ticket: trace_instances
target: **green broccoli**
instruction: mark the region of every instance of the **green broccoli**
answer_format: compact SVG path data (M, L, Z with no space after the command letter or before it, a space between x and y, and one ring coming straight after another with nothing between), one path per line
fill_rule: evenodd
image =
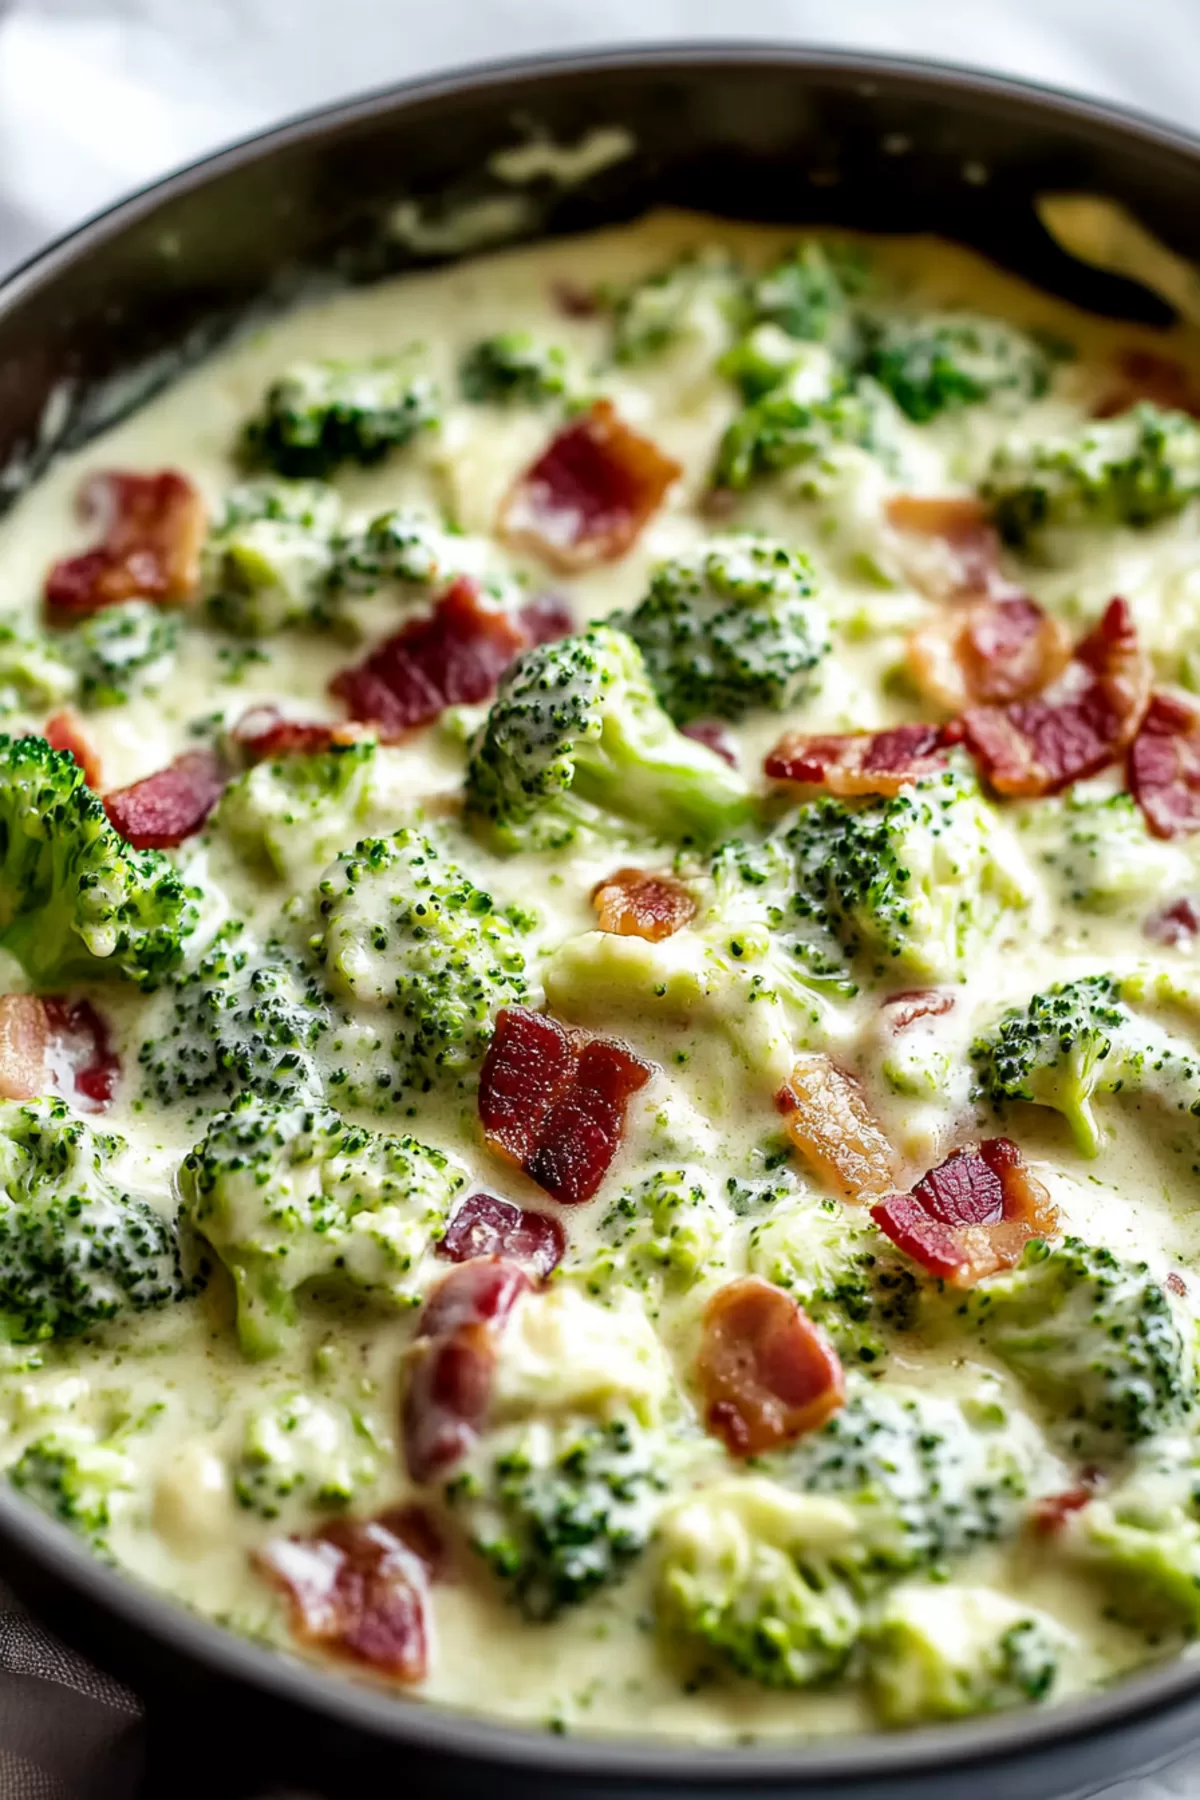
M473 745L466 779L467 810L490 827L494 838L506 848L556 848L570 841L580 827L612 831L614 818L668 840L713 840L751 817L753 806L745 781L711 750L679 733L655 699L640 651L626 634L602 625L526 652L504 678L484 725Z
M152 689L173 671L179 632L178 616L151 602L133 599L101 610L61 636L62 657L77 671L79 700L87 708L98 708L126 703L134 693Z
M567 1271L577 1268L589 1293L602 1297L634 1287L652 1296L686 1293L699 1282L720 1277L727 1267L727 1244L732 1220L723 1202L715 1200L702 1173L692 1168L658 1168L626 1188L599 1221L600 1244L567 1262Z
M404 353L360 363L330 361L302 363L291 368L268 389L261 414L246 426L244 445L249 459L287 477L324 479L342 463L374 464L437 423L440 403L436 387L424 369L416 346Z
M461 1080L482 1062L498 1007L523 1001L529 992L520 937L529 916L501 909L427 834L405 827L386 839L366 839L339 857L318 886L319 927L309 945L333 994L352 1003L389 1013L392 1079L400 1090L426 1092L445 1079Z
M793 1294L810 1317L827 1331L845 1364L875 1365L887 1357L891 1332L910 1329L916 1321L920 1292L916 1278L881 1233L863 1214L835 1199L805 1198L791 1207L780 1207L751 1226L748 1250L750 1269Z
M727 350L718 363L719 372L738 388L744 401L755 402L779 387L785 387L793 372L805 361L798 349L796 340L774 324L760 324L748 332Z
M33 980L45 988L75 979L122 975L146 989L155 985L179 962L186 939L199 919L193 890L184 883L170 859L160 851L134 851L110 825L102 802L87 786L81 768L69 752L52 750L42 736L0 737L0 876L5 900L0 910L0 943L21 962Z
M280 950L259 950L240 921L224 925L197 966L176 978L170 995L171 1012L163 1030L143 1040L138 1058L151 1092L166 1105L197 1096L223 1095L227 1101L248 1087L270 1101L298 1099L319 1091L320 1083L313 1052L331 1023L323 995L298 975Z
M645 1549L666 1485L657 1438L630 1416L619 1416L603 1423L577 1419L555 1427L540 1422L484 1440L468 1469L448 1486L447 1494L472 1544L526 1619L546 1622L620 1580Z
M815 596L815 576L809 558L778 543L745 537L712 540L696 552L659 565L652 574L648 591L632 612L613 620L639 645L659 701L677 725L705 716L737 720L756 707L784 712L811 690L813 672L830 648L827 620Z
M0 1315L3 1336L13 1343L74 1336L123 1313L162 1307L186 1297L197 1285L183 1274L176 1230L145 1200L125 1191L117 1165L128 1149L121 1137L95 1131L60 1099L0 1103Z
M1077 786L1064 795L1031 803L1021 821L1022 840L1047 872L1060 900L1090 914L1139 914L1163 892L1184 891L1195 872L1187 851L1177 844L1159 839L1150 834L1140 808L1129 793L1095 795Z
M894 797L854 805L826 796L800 807L780 841L794 872L794 887L778 925L824 950L832 967L839 953L882 974L890 972L932 980L953 979L989 936L1011 919L1012 909L1029 905L1030 886L1021 858L994 809L983 799L973 779L954 770L925 779ZM747 880L756 864L752 854L742 858ZM763 884L770 888L768 855Z
M816 392L806 370L799 381L790 375L744 407L729 424L719 445L712 478L714 485L741 491L762 477L788 471L804 497L818 494L840 455L845 449L881 450L878 410L868 393L859 390L844 376L833 379L824 393Z
M312 617L322 600L333 566L341 524L341 502L335 491L322 483L261 480L239 486L230 493L204 548L201 582L209 613L220 626L243 637L261 637Z
M389 582L407 588L426 589L450 573L452 535L423 513L393 508L372 517L364 527L345 533L337 546L328 584L331 601L335 604L342 596L370 595Z
M886 1725L907 1726L1003 1710L1043 1700L1051 1695L1069 1639L1055 1622L1029 1607L989 1589L942 1584L910 1584L892 1591L866 1635L867 1677L873 1699Z
M676 263L618 295L613 312L613 352L617 363L639 363L687 340L696 340L704 347L720 348L745 319L744 281L738 266L723 251L712 249L686 255Z
M864 252L854 246L803 242L749 284L748 309L755 323L773 325L793 339L829 343L840 357L853 355L858 329L854 303L863 293L869 280L869 265Z
M343 848L358 841L377 807L381 761L373 739L356 739L309 754L293 754L259 762L229 783L209 822L208 830L222 833L248 862L265 868L297 888L313 865L321 865Z
M979 1283L965 1307L985 1343L1028 1387L1053 1416L1060 1436L1081 1461L1100 1461L1118 1458L1140 1441L1184 1422L1196 1403L1193 1363L1168 1299L1144 1263L1128 1263L1106 1249L1069 1237L1053 1248L1038 1240L1028 1245L1016 1270Z
M64 660L60 643L37 631L16 617L0 618L0 718L16 712L41 711L74 698L79 683L74 669Z
M1069 1518L1058 1539L1069 1560L1103 1581L1110 1616L1158 1636L1177 1629L1190 1638L1200 1632L1200 1488L1191 1437L1169 1440L1164 1454L1156 1457L1145 1448L1126 1477Z
M232 1276L236 1292L238 1335L244 1355L258 1358L278 1353L297 1321L296 1291L317 1283L341 1287L394 1306L416 1306L421 1298L415 1270L466 1177L446 1156L408 1136L388 1136L352 1125L328 1107L300 1102L266 1102L247 1092L213 1121L201 1143L185 1157L180 1176L183 1216L206 1239Z
M567 390L567 362L563 351L556 346L542 344L528 331L510 331L485 338L474 344L460 365L459 378L463 394L470 402L502 404L517 402L536 405L548 399L563 397Z
M1047 388L1051 364L1045 349L1021 330L997 320L956 313L933 315L926 313L911 318L895 315L870 322L863 367L894 399L905 416L922 425L945 413L977 403L1006 403L1013 409L1041 396Z
M102 1553L121 1496L135 1489L135 1470L130 1458L122 1451L97 1439L95 1433L80 1427L63 1427L32 1442L8 1471L9 1482L30 1501L87 1540L94 1549Z
M241 1506L268 1520L278 1518L289 1501L314 1509L339 1509L358 1499L375 1481L379 1466L378 1450L359 1417L343 1408L301 1392L291 1392L256 1409L245 1421L239 1453L233 1469L233 1491Z
M1144 403L1113 419L1091 422L1070 436L1002 445L994 455L981 489L1007 542L1017 547L1035 548L1046 529L1123 525L1142 528L1177 513L1200 493L1200 424L1189 416Z

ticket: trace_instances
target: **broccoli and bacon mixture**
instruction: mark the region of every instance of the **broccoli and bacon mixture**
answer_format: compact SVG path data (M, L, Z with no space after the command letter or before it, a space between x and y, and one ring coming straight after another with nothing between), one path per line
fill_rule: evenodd
M1184 1648L1200 1627L1200 1452L1195 1313L1200 1257L1200 396L1194 347L1068 314L947 246L821 242L671 218L342 296L234 348L41 481L5 524L0 642L0 1415L8 1480L108 1560L240 1631L403 1691L574 1730L636 1730L710 1741L900 1726L1053 1700Z

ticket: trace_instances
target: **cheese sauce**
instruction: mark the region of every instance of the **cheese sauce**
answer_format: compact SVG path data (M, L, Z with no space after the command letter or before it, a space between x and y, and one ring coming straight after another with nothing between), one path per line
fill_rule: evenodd
M755 1009L711 972L754 893L714 894L704 847L655 840L630 817L548 848L507 848L462 814L462 780L486 701L376 748L366 798L275 820L276 854L251 853L225 802L169 856L203 895L185 973L230 919L302 960L322 917L312 897L327 867L358 840L419 826L517 921L531 1007L631 1046L655 1071L629 1103L619 1146L593 1200L563 1207L484 1143L474 1098L478 1074L386 1091L377 1105L331 1103L369 1130L409 1134L453 1158L463 1195L483 1190L560 1219L569 1245L562 1265L498 1333L491 1410L466 1460L421 1489L406 1474L402 1418L420 1301L452 1267L425 1247L397 1304L328 1282L303 1288L272 1355L245 1355L235 1325L234 1283L217 1257L202 1292L67 1336L6 1346L0 1376L0 1457L34 1499L69 1513L58 1488L30 1477L30 1446L81 1440L123 1459L87 1531L129 1576L289 1655L387 1686L386 1672L296 1631L288 1595L257 1559L266 1546L417 1500L435 1520L453 1571L430 1581L427 1671L412 1687L431 1702L569 1730L726 1742L852 1732L1078 1693L1184 1647L1198 1614L1171 1593L1200 1567L1200 1525L1191 1514L1192 1346L1200 1237L1195 1116L1165 1108L1151 1079L1094 1098L1099 1145L1082 1147L1053 1103L990 1107L971 1046L1009 1006L1086 975L1112 975L1135 1016L1189 1048L1198 1034L1193 932L1164 945L1145 934L1156 913L1197 893L1196 837L1152 837L1125 791L1120 759L1050 798L981 798L983 849L917 873L934 907L964 905L939 950L880 973L848 952L844 976ZM347 534L390 507L419 515L440 564L436 582L389 582L330 607L334 622L242 636L222 630L202 595L182 613L174 658L85 719L110 792L212 743L260 702L307 721L342 719L329 679L427 608L451 575L467 571L509 606L550 590L567 601L578 627L636 607L658 566L732 532L758 533L806 555L831 646L796 699L723 724L764 815L742 837L781 833L816 791L767 783L762 759L785 731L844 733L948 716L916 688L905 654L911 632L953 608L953 542L897 529L886 508L895 495L970 496L1003 444L1066 437L1086 427L1133 351L1200 367L1195 333L1153 334L1079 314L943 242L822 240L862 266L864 316L934 325L957 312L1008 322L1045 358L1046 376L1024 388L993 380L915 420L882 385L871 390L880 436L712 496L713 458L747 400L718 365L740 330L703 291L643 353L613 358L614 303L689 255L730 262L743 283L791 253L797 235L666 213L620 230L495 255L349 292L290 314L223 351L39 480L0 526L0 610L23 631L43 631L46 569L96 542L75 498L93 472L181 470L218 520L242 470L241 434L272 384L296 364L388 357L415 343L440 396L436 425L367 467L345 460L330 473ZM801 1053L855 1073L906 1189L957 1148L1006 1135L1057 1207L1057 1231L1137 1265L1168 1310L1155 1327L1178 1347L1178 1391L1143 1431L1104 1426L1096 1451L1036 1359L1003 1352L972 1301L875 1233L875 1259L912 1283L913 1307L861 1328L842 1272L820 1296L821 1230L842 1209L872 1232L866 1203L833 1195L788 1137L775 1097ZM937 1553L863 1551L852 1498L802 1460L814 1436L746 1460L709 1431L695 1365L711 1295L748 1273L793 1290L838 1345L852 1407L901 1391L944 1408L978 1441L1019 1447L1021 1500ZM469 400L458 373L473 345L504 331L560 348L579 404L598 396L682 469L666 500L620 558L566 575L496 530L505 495L565 420L562 399ZM521 1432L604 1429L630 1421L656 1466L637 1533L590 1593L520 1606L513 1574L472 1547L478 1497ZM1099 516L1003 552L1005 579L1081 639L1115 594L1125 598L1160 689L1200 686L1200 515L1194 500L1144 525ZM116 1180L175 1220L182 1162L234 1091L168 1092L188 1040L169 1036L180 988L104 980L78 985L110 1025L122 1072L110 1107L86 1123L128 1141ZM700 900L693 926L656 944L595 934L594 886L623 865L674 871ZM831 335L786 344L792 396L827 395L854 354ZM778 1577L753 1573L760 1550L808 1593L826 1583L818 1616L761 1611ZM1112 1549L1099 1508L1130 1530L1130 1500L1171 1487L1140 1548ZM896 1033L880 1000L907 988L951 994L950 1008ZM666 1168L702 1201L648 1225L648 1180ZM4 730L38 732L56 706L15 693ZM18 958L0 952L4 993L36 988ZM1101 1297L1070 1316L1112 1345ZM1039 1500L1074 1495L1057 1528L1037 1529ZM783 1502L811 1509L786 1530L765 1515ZM906 1476L893 1469L876 1504L896 1504ZM917 1510L950 1506L939 1473ZM951 764L971 789L972 758L960 748ZM835 1588L855 1619L831 1619Z

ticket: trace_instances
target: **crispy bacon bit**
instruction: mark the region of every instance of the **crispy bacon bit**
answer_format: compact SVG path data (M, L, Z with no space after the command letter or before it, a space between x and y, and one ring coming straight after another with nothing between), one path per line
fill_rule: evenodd
M431 1630L428 1608L428 1571L421 1555L407 1539L407 1513L399 1511L371 1520L335 1520L310 1537L277 1539L254 1554L258 1568L290 1597L292 1633L307 1643L317 1644L408 1683L420 1681L426 1673Z
M9 994L0 997L0 1098L21 1101L40 1096L46 1092L48 1084L47 1057L49 1030L44 1003L38 996Z
M1112 601L1094 630L1079 644L1063 676L1039 698L1002 706L973 707L946 729L947 741L965 740L996 792L1020 797L1051 794L1115 761L1137 733L1149 696L1149 664L1139 648L1128 604L1119 598Z
M264 703L249 708L231 729L230 738L247 760L253 763L295 755L313 755L328 749L333 745L352 742L362 735L360 726L353 723L306 721L286 718L276 706Z
M555 641L572 633L576 627L570 605L562 596L549 592L536 595L519 609L517 617L529 646L535 646Z
M518 1166L555 1199L568 1206L590 1199L600 1186L622 1137L627 1102L650 1078L655 1068L619 1042L567 1029L554 1020L523 1007L501 1008L480 1078L479 1113L489 1148Z
M892 1241L933 1275L955 1286L966 1286L998 1269L1014 1266L1029 1239L1055 1235L1059 1217L1046 1189L1024 1166L1017 1146L1005 1138L983 1140L977 1147L957 1150L915 1184L909 1194L892 1194L871 1209L872 1218Z
M537 459L514 483L502 504L497 530L510 544L536 553L554 568L570 573L619 558L628 550L682 471L679 464L662 454L652 441L635 432L620 419L610 401L601 400L562 429Z
M599 930L615 935L636 936L651 942L658 942L673 935L690 923L696 912L695 901L683 883L669 875L648 873L637 868L622 867L596 885L592 895Z
M751 1276L732 1281L714 1293L705 1310L696 1375L705 1402L707 1430L723 1439L731 1455L760 1455L817 1428L844 1404L844 1374L836 1352L824 1334L786 1292L763 1279Z
M1188 1291L1186 1283L1182 1275L1176 1271L1170 1271L1164 1279L1164 1285L1168 1291L1181 1298L1186 1297Z
M936 563L927 555L913 558L909 573L915 584L932 598L941 600L973 597L1006 598L1020 593L999 570L1000 541L983 503L973 497L897 495L886 504L886 517L895 530L916 538L940 540L942 555Z
M441 597L430 614L409 623L373 651L365 660L340 671L330 682L330 691L344 702L353 718L375 725L384 741L397 741L407 733L434 721L447 706L481 701L492 695L501 674L529 641L523 628L501 607L485 600L476 581L460 576Z
M47 721L42 734L53 749L70 753L82 769L86 783L96 791L101 787L102 776L99 754L87 733L82 720L74 710L68 708L56 713Z
M1200 717L1192 706L1165 694L1154 694L1130 751L1128 762L1128 783L1152 833L1162 839L1200 830Z
M835 795L895 795L906 785L946 768L946 755L940 746L941 731L937 725L909 724L874 732L816 735L787 733L767 756L764 766L767 777L783 781L819 785Z
M1028 1519L1030 1529L1038 1536L1052 1536L1064 1527L1070 1517L1089 1503L1095 1496L1095 1486L1084 1483L1059 1493L1040 1497L1031 1508Z
M112 826L136 849L173 847L200 829L224 791L225 779L218 758L210 749L201 749L183 753L163 770L105 796L104 806Z
M1166 408L1200 414L1200 397L1192 387L1190 375L1184 365L1175 359L1140 348L1126 348L1115 358L1117 374L1113 385L1094 408L1094 417L1111 418L1142 402L1148 402Z
M48 1030L46 1058L56 1091L74 1098L88 1110L100 1110L111 1102L120 1070L120 1060L113 1047L107 1023L88 1000L70 1002L50 996L42 1002Z
M170 469L152 476L114 471L95 474L86 481L79 496L81 514L100 531L100 542L86 553L54 563L47 577L44 593L49 606L80 617L136 596L162 602L187 600L194 591L199 577L199 556L207 524L204 503L189 479Z
M481 1191L469 1196L456 1211L436 1251L440 1257L458 1263L485 1257L502 1257L530 1265L539 1276L548 1276L565 1255L566 1237L561 1222L548 1214L521 1208L513 1202Z
M558 278L551 283L551 295L560 312L565 316L573 318L592 318L599 312L599 304L594 292L580 286L568 278Z
M1065 628L1025 595L978 600L963 608L952 608L913 630L907 644L908 671L924 697L952 712L969 705L1006 704L1037 694L1060 675L1070 659L1070 641Z
M518 1264L496 1257L470 1259L451 1272L427 1300L418 1324L418 1335L411 1352L402 1411L402 1431L407 1469L414 1480L423 1483L443 1474L468 1451L484 1425L490 1404L498 1335L521 1295L530 1290L530 1278Z
M1186 897L1182 897L1153 914L1144 926L1145 935L1154 941L1173 948L1183 948L1189 946L1200 929L1200 911L1192 900Z
M871 1113L858 1082L823 1055L811 1054L797 1058L788 1083L776 1095L777 1108L783 1113L790 1138L826 1186L850 1200L885 1194L896 1186L897 1164L893 1149Z
M722 724L714 720L696 720L680 727L682 734L706 746L733 768L738 766L738 756L735 746Z
M922 1018L942 1016L950 1012L955 1007L955 995L939 988L938 989L910 990L888 996L880 1005L887 1011L887 1021L894 1033L899 1033L907 1029Z

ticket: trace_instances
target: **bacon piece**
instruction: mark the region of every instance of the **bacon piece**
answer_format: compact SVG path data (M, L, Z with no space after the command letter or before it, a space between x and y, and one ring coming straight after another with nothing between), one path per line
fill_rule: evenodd
M42 1001L48 1033L46 1058L56 1091L86 1103L86 1110L99 1110L111 1103L120 1071L120 1059L113 1048L107 1023L88 1000L69 1002L57 997L49 997Z
M1192 706L1165 694L1154 694L1129 752L1127 781L1153 835L1168 838L1200 830L1200 717Z
M967 1286L984 1276L1015 1264L1028 1240L1055 1235L1059 1217L1046 1189L1026 1168L1015 1143L996 1137L969 1149L959 1149L918 1181L909 1194L892 1194L871 1209L872 1218L895 1244L935 1276L955 1286Z
M58 611L80 617L136 596L160 602L184 601L195 591L199 575L199 557L207 524L204 502L192 483L179 472L168 470L152 475L115 471L96 473L85 482L79 496L80 511L100 531L100 541L91 551L54 563L45 581L46 603Z
M497 530L511 545L532 551L556 569L568 573L618 559L629 549L682 471L681 466L621 420L609 400L597 400L589 410L566 425L528 469L518 477L502 503Z
M277 707L268 703L261 703L251 708L241 716L230 732L231 739L248 761L254 762L296 755L318 754L334 745L355 742L363 733L356 723L295 720L285 717Z
M550 1215L521 1208L513 1202L481 1191L467 1197L453 1216L437 1249L439 1257L458 1263L485 1257L502 1257L530 1265L539 1276L548 1276L562 1259L566 1248L566 1236L561 1222Z
M1151 916L1144 926L1145 935L1154 941L1175 948L1187 948L1200 930L1200 910L1192 900L1185 896L1171 903Z
M1112 418L1143 402L1200 416L1200 397L1192 387L1190 374L1184 365L1174 358L1140 348L1130 347L1120 352L1115 359L1116 375L1113 385L1093 409L1093 417Z
M941 746L941 731L937 725L909 724L874 732L815 735L787 733L767 756L764 766L767 777L783 781L817 785L838 796L866 795L895 795L905 786L944 769L948 760Z
M1188 1291L1186 1283L1182 1275L1178 1272L1173 1270L1168 1273L1164 1280L1164 1286L1172 1293L1178 1297L1182 1298L1186 1297Z
M973 707L946 729L946 741L965 740L995 791L1012 796L1039 796L1053 793L1117 760L1135 736L1148 702L1150 673L1147 660L1140 650L1128 605L1119 598L1112 600L1098 624L1078 646L1063 676L1039 698L1002 706Z
M983 503L974 497L898 495L889 500L885 509L888 522L897 530L909 536L940 541L944 555L936 564L927 556L914 557L909 573L915 584L934 599L962 599L970 597L1007 598L1021 593L1000 571L1000 540Z
M88 736L82 720L74 710L68 708L56 713L47 721L42 734L53 749L70 753L83 771L85 782L95 790L99 790L102 780L101 764L98 752Z
M788 1082L776 1095L776 1104L784 1117L789 1137L816 1172L823 1184L850 1201L885 1194L896 1186L897 1161L891 1145L871 1113L858 1082L823 1055L811 1054L797 1058Z
M591 899L597 913L598 930L615 935L636 936L651 942L658 942L673 935L690 923L696 912L695 902L685 886L670 875L648 873L637 868L622 867L596 885Z
M44 1002L38 996L10 994L0 997L0 1096L7 1100L22 1101L41 1096L47 1091L48 1081L47 1055L49 1040L49 1027Z
M568 1206L590 1199L603 1181L622 1136L627 1101L651 1078L655 1068L619 1042L568 1029L550 1018L523 1007L501 1008L480 1077L479 1114L489 1148L518 1166L555 1199Z
M136 849L173 847L199 830L220 798L225 786L225 777L214 751L199 749L179 755L170 765L150 776L105 796L104 806L112 826Z
M564 316L574 318L592 318L600 311L599 303L594 292L580 286L568 278L557 278L551 284L551 294L555 304Z
M939 989L907 990L889 996L881 1002L881 1007L887 1011L888 1022L893 1032L898 1034L923 1018L942 1016L954 1009L955 997L952 993Z
M515 1263L494 1256L466 1261L448 1275L424 1304L410 1358L402 1411L402 1428L406 1465L413 1480L424 1483L444 1473L468 1451L484 1425L490 1404L498 1334L521 1295L531 1288L529 1276Z
M552 593L542 593L535 596L518 610L517 618L529 645L534 646L556 641L572 633L576 627L570 605L562 596Z
M330 681L330 691L344 702L353 718L376 726L383 741L392 742L436 719L447 706L481 701L491 696L503 671L530 641L521 625L500 606L484 600L477 582L462 576L445 591L431 613L407 624L359 663L342 670Z
M721 1287L706 1305L696 1375L705 1404L707 1430L723 1439L731 1455L756 1455L773 1449L819 1427L845 1402L844 1374L835 1350L823 1333L787 1293L759 1277L748 1276Z
M738 756L735 746L722 724L714 720L696 720L680 727L681 734L705 745L732 767L738 767Z
M963 608L952 609L916 628L909 637L906 656L909 673L925 698L953 712L969 705L1012 703L1040 692L1061 674L1071 657L1070 641L1064 625L1048 616L1034 600L1023 595L977 600Z
M261 1572L288 1595L291 1605L291 1627L296 1637L340 1654L407 1683L421 1681L427 1670L431 1630L428 1600L428 1569L418 1550L409 1542L407 1508L369 1520L334 1520L309 1537L272 1540L255 1553L254 1560Z

